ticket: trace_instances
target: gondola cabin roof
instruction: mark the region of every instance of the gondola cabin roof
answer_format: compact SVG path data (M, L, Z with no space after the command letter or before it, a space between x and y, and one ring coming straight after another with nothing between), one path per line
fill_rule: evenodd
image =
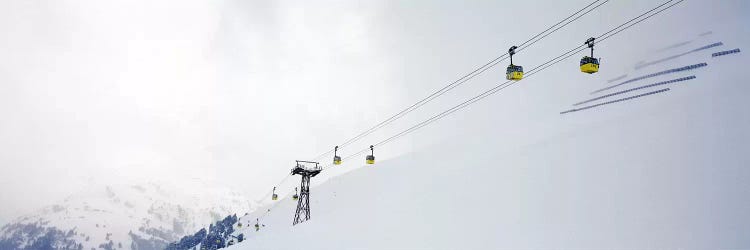
M523 72L523 68L522 66L514 65L509 65L507 68L506 72Z
M592 63L598 65L599 65L599 59L587 56L586 56L582 58L580 62L580 65L583 65L588 63Z

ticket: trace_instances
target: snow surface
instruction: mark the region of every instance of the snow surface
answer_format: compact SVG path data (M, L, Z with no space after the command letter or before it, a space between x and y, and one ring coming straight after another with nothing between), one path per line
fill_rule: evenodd
M639 61L616 62L615 58L605 58L600 73L590 76L575 72L573 67L555 66L536 78L522 81L509 89L452 116L425 130L452 130L451 135L435 146L365 166L360 156L326 172L350 171L342 175L314 177L310 202L312 219L296 226L291 226L296 203L287 197L240 218L246 240L228 249L503 249L576 248L651 249L655 248L744 249L750 247L750 174L748 149L750 118L747 102L748 87L743 64L747 65L748 34L738 34L726 25L708 35L698 35L720 25L706 24L687 35L663 37L647 42L636 37L626 41L644 41L643 52L651 52L641 61L654 61L722 40L723 46L693 53L636 70ZM670 84L668 92L563 115L558 112L572 108L571 104L594 97L590 92L638 76L704 62L708 67L655 77L614 88L612 92L695 74L696 79ZM711 53L739 47L744 52L712 59ZM484 127L463 128L462 123L467 121L488 124ZM251 226L257 217L264 226L257 233ZM636 91L622 97L657 90L652 88ZM610 83L606 81L623 74L629 77ZM562 64L575 64L578 58L570 58ZM529 108L524 106L531 101L540 105ZM678 42L684 45L662 49ZM640 32L629 31L630 37Z
M259 222L265 225L260 232L246 231L247 241L228 249L457 249L548 248L699 248L729 249L750 247L750 198L750 171L746 143L750 138L745 130L750 126L749 116L723 112L723 107L746 104L745 91L730 91L734 89L746 89L741 82L724 81L722 75L740 74L734 68L719 69L739 60L735 58L713 63L711 72L703 72L700 78L665 95L645 98L637 103L620 104L572 115L555 117L571 124L580 116L606 116L601 112L622 112L630 115L585 126L569 127L567 132L531 141L513 141L523 145L510 149L499 139L492 153L475 154L470 139L367 166L329 180L311 190L312 219L295 227L291 225L296 204L287 197ZM257 214L242 217L242 223L253 224ZM724 96L720 98L691 98L699 95ZM675 132L674 126L681 126L686 133ZM712 82L724 82L723 86L713 88ZM344 167L361 164L359 160ZM703 152L695 155L683 152Z

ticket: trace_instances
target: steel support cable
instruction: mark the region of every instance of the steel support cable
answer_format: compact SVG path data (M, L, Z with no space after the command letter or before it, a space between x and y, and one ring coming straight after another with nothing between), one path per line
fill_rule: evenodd
M498 64L507 58L508 53L499 56L469 73L463 76L457 80L447 85L403 110L363 132L339 145L340 149L366 136L417 109L425 104L458 86L464 83ZM538 34L519 45L520 50L525 49L578 19L604 4L610 0L605 0L582 14L577 15L602 0L595 0L589 4ZM318 160L335 150L330 150L315 157L314 160Z
M504 83L470 99L458 105L416 125L374 145L378 146L385 144L392 140L407 134L445 116L473 103L485 97L514 84L516 82L510 81L503 82ZM672 4L667 7L649 15L648 14L673 1L674 0L670 0L634 18L599 36L600 39L600 43L615 35L672 7L684 1L685 0L681 0ZM584 50L583 46L579 46L530 70L528 75L521 80L527 79L535 74L572 56ZM629 25L628 24L645 15L648 15L648 16ZM601 37L605 35L608 35L602 39ZM627 25L621 29L624 25Z
M474 78L476 76L484 72L498 64L507 58L508 53L505 53L467 74L455 81L449 84L398 113L353 138L348 140L342 144L339 148L346 146L361 138L370 134L376 130L398 119L447 92ZM572 18L593 5L603 0L596 0L562 20L551 26L545 30L524 42L519 46L521 50L527 48L562 28L575 21L609 1L610 0L606 0L580 15L560 26L560 24ZM343 158L344 161L367 152L370 148L366 148L356 153ZM313 161L317 160L328 154L332 153L335 150L330 150L317 156ZM276 184L277 187L284 183L291 175L288 175ZM272 194L273 190L263 195L259 200L263 200ZM324 169L330 167L330 164L323 166ZM265 216L269 211L266 211L261 218ZM553 30L546 34L549 30ZM275 203L272 208L276 206ZM382 142L377 145L383 144Z
M286 181L293 175L290 174L286 176L280 181L275 185L274 186L274 187L278 187ZM273 193L273 190L270 190L272 191L266 193L258 199L255 201L261 201L263 200L269 196Z
M546 37L558 30L564 27L568 24L579 19L580 18L592 11L604 4L605 4L610 0L606 0L593 8L587 11L581 15L569 21L564 25L557 28L551 32L543 36L537 40L533 42L527 46L523 47L519 46L519 49L515 52L518 53L522 51L532 45Z
M469 99L445 111L407 129L397 134L375 144L374 146L384 145L392 140L412 132L430 123L471 104L511 85L516 82L509 80L480 94ZM559 56L532 69L522 80L526 79L534 74L571 56L581 51L585 50L582 45ZM346 157L346 159L359 155L370 149L366 148L356 153ZM548 65L542 69L538 69L545 65ZM534 71L536 69L540 70Z
M516 82L509 80L480 94L469 99L453 107L427 119L399 133L377 143L373 146L378 146L383 145L393 140L410 133L463 108L499 91L514 84ZM548 65L534 72L530 71L522 80L527 79L536 73L546 68L572 56L581 51L586 50L580 46L561 55L534 68L537 69L544 65ZM348 159L360 155L369 150L369 147L358 152L343 158ZM330 167L330 165L325 165L324 169ZM551 65L550 62L554 62ZM563 58L559 57L566 56Z
M354 157L358 156L367 152L370 151L369 147L352 154L345 157L342 157L342 161L345 162L350 159ZM323 170L327 169L333 165L329 163L322 166Z
M627 29L632 26L645 20L661 12L670 8L675 5L680 3L685 0L681 0L663 9L653 13L650 15L634 23L630 24L630 23L635 21L644 16L675 0L670 0L663 3L654 8L651 9L634 18L633 18L622 24L598 36L599 42L601 42L614 35ZM550 63L556 59L564 56L568 53L578 50L586 45L585 44L577 47L573 49L568 52L561 55L554 59L547 62ZM544 63L528 71L530 72L542 67L546 67ZM621 27L626 26L625 29ZM609 33L616 32L613 34Z
M518 81L507 81L451 108L393 136L392 136L373 145L378 146L384 145L398 138L406 135L423 127L448 115L474 103L514 84ZM597 37L600 43L617 34L628 29L633 26L654 16L684 1L680 0L664 8L649 15L648 14L675 0L670 0L636 17ZM520 80L528 79L530 77L586 49L581 45L530 70L527 76ZM370 148L366 148L342 159L347 160L367 152ZM279 202L277 202L259 218L264 218L271 210L277 206ZM323 166L323 169L327 169L331 164ZM289 176L286 176L280 183L284 182ZM637 19L646 15L645 18L638 20ZM624 26L622 29L618 29Z
M383 145L395 139L410 133L450 114L478 101L503 89L516 83L509 80L480 94L469 99L455 106L409 128L401 132L375 144L375 146ZM684 1L680 0L660 10L656 10L673 1L670 0L624 23L611 30L606 32L598 37L600 43L617 34L670 8ZM552 59L530 70L526 77L520 80L527 79L535 74L572 56L586 49L583 44ZM352 157L366 151L364 150L346 158ZM637 20L645 15L647 17Z
M356 137L351 139L341 146L342 147L359 139L367 135L414 110L446 92L469 80L479 74L496 65L506 57L507 53L498 57L472 72L461 78L455 82L434 93L426 98L416 103L410 107L397 114L366 131ZM553 28L569 19L597 2L602 0L596 0L582 9L573 14L533 37L522 44L523 45L533 40ZM607 0L593 8L582 15L575 18L576 20L596 8L607 2ZM317 157L316 160L325 155L333 151L334 150L329 150L329 151ZM556 31L570 23L568 22L552 31ZM550 32L542 37L549 36ZM532 44L538 42L541 38L532 43Z
M408 134L423 127L448 115L476 102L503 89L513 85L517 81L507 81L451 108L422 122L373 145L377 146L384 145L391 141ZM600 43L617 34L628 29L633 26L654 16L684 1L680 0L664 8L649 15L648 14L675 0L670 0L636 17L597 37ZM527 79L535 74L572 56L586 49L581 45L536 67L529 71L526 77L520 80ZM347 160L367 152L369 147L342 159ZM266 211L262 217L264 217L271 211ZM329 164L322 167L325 169L331 166ZM284 182L289 176L286 176L280 183ZM646 15L644 19L637 20ZM272 208L278 205L274 204ZM624 26L622 29L618 29Z
M274 210L281 202L279 201L275 202L267 209L267 210L263 212L264 213L256 218L261 219L263 219L264 218Z
M615 32L601 39L602 41L623 31L635 25L652 17L666 10L671 8L676 5L686 0L680 0L658 11L651 14L646 17L631 24L622 29ZM674 1L675 0L670 0L659 6L660 7L670 2ZM649 13L645 13L640 16L642 16ZM610 30L612 31L606 32L609 33L615 30ZM651 10L652 11L658 8L658 7ZM600 37L604 36L604 34L600 36ZM635 19L631 19L631 21L633 20Z
M502 54L504 55L499 56L450 84L445 86L441 89L433 93L429 96L421 100L391 117L340 145L340 148L346 146L355 141L394 121L434 99L471 79L476 76L495 66L500 62L507 58L508 53ZM550 33L545 34L546 32L578 14L601 0L596 0L578 11L546 29L546 30L536 35L523 43L519 46L523 49L527 48L531 45L539 41L545 37L566 26L576 20L585 15L609 1L607 0L598 5L572 20L558 27ZM523 46L540 36L543 34L545 35L524 47ZM319 157L321 157L328 153L332 152L334 150L330 150Z
M601 35L598 37L602 37L616 30L621 27L626 25L631 22L655 10L660 8L665 5L675 0L669 0L648 11L643 13L637 17L633 18L628 21ZM660 11L656 12L657 14L664 10L668 9L677 4L685 0L680 0L680 1L672 5L671 5L664 9ZM649 18L654 15L651 15L642 20L644 20ZM631 26L626 27L627 28Z

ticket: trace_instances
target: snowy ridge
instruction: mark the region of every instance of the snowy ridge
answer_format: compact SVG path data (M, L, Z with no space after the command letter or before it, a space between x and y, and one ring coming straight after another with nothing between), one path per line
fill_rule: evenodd
M167 243L177 240L183 235L196 231L204 226L222 218L223 215L250 210L250 205L242 194L222 188L214 188L195 184L180 186L151 182L141 184L129 184L91 188L81 193L70 196L60 203L49 206L34 214L22 217L4 226L0 232L0 249L38 249L40 245L51 245L57 248L84 249L164 249Z

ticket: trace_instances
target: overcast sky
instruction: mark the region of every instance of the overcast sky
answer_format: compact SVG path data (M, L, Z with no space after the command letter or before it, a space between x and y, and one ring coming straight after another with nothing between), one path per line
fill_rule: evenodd
M193 1L67 1L41 0L23 1L1 0L0 5L0 202L0 223L58 200L90 183L119 178L200 178L227 184L256 198L287 173L295 159L308 159L326 151L500 54L592 1L586 0L556 1ZM552 39L565 44L541 43L520 60L541 59L575 45L656 5L653 1L613 0ZM479 77L476 84L447 95L444 104L436 104L342 151L345 156L498 82L502 68ZM731 0L707 13L700 7L713 1L689 0L669 17L657 22L678 27L688 18L695 23L723 18L747 20L748 3ZM438 141L443 132L435 131L418 141L406 136L395 147L376 151L384 158L409 152L412 148ZM651 45L665 45L694 37L704 29L679 27L668 37L655 37ZM630 54L611 50L609 56L635 59L646 53L635 48ZM642 42L623 39L621 45ZM645 26L641 32L660 33Z

